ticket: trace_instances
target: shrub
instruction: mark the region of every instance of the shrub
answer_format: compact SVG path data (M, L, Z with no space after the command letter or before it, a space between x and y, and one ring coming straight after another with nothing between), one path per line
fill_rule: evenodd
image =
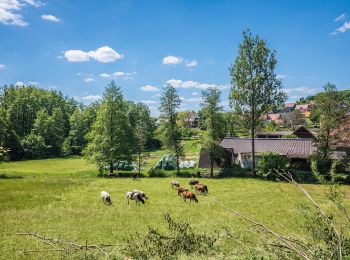
M126 254L134 259L176 259L183 254L187 256L192 255L193 257L201 255L206 258L211 251L217 250L214 245L218 238L218 233L210 234L206 234L200 233L196 230L191 228L191 226L187 223L176 222L166 213L164 217L168 225L168 232L164 233L156 229L149 227L149 230L147 234L143 236L136 234L132 235L128 240L127 245L124 251Z
M31 134L27 136L22 140L22 144L26 159L39 159L46 158L48 154L48 147L45 143L44 139L41 136L33 134Z
M164 171L160 169L150 168L150 170L148 172L149 177L166 177L167 175Z
M277 176L275 170L281 171L285 170L285 171L289 170L290 166L288 158L282 155L272 152L266 152L261 155L258 161L256 169L257 171L257 175L260 177L271 180L279 180L278 175Z

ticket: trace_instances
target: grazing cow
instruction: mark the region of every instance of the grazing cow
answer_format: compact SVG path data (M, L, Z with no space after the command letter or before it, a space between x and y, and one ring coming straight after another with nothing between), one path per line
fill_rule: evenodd
M183 199L184 197L184 201L185 203L188 198L190 201L190 203L193 199L197 204L198 202L198 201L194 193L193 193L189 191L185 191L182 193Z
M197 180L191 180L189 183L189 184L191 187L192 189L193 187L193 186L199 183L199 181Z
M183 187L180 187L176 190L178 190L178 196L180 196L183 192L188 191L188 189Z
M102 191L101 194L101 198L103 203L109 205L107 206L112 205L112 203L111 198L109 193L105 191Z
M195 192L198 193L198 191L202 193L208 193L208 190L207 185L200 183L197 184L193 187L195 188Z
M143 205L145 202L144 198L145 199L148 199L147 195L142 191L136 190L132 191L134 192L130 192L130 191L126 193L127 204L128 202L128 205L130 200L135 200L135 201L137 205L140 201Z
M178 181L174 180L171 181L171 186L172 188L176 187L179 188L180 187L180 183Z

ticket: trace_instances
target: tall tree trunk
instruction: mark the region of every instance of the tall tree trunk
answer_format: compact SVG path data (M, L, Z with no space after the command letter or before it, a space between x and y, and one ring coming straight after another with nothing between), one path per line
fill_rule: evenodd
M177 175L181 174L180 173L179 166L179 155L177 151L176 153L176 161Z
M255 122L254 118L255 116L254 109L253 111L251 120L251 132L252 148L252 164L253 176L256 177L256 170L255 159L256 161L255 154Z
M141 155L139 152L138 157L138 176L136 177L139 177L141 172Z
M212 158L211 159L210 164L211 162L210 168L211 166L210 173L211 179L213 176L213 172L214 162Z
M330 146L329 144L330 130L327 128L326 134L327 132L325 144L324 154L324 158L327 158L328 156L329 150L330 150L329 146Z
M110 162L109 169L110 167L109 171L110 169L110 174L112 174L114 169L113 168L113 162Z

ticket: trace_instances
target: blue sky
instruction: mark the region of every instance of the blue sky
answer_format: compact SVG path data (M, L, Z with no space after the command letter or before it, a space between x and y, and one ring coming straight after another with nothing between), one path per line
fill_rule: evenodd
M35 84L42 88L59 90L86 103L92 102L100 97L106 84L112 79L122 87L125 97L135 101L142 101L150 106L152 113L156 116L161 86L171 81L178 89L183 101L182 109L199 109L201 90L210 85L216 85L223 91L222 100L226 106L230 80L228 68L237 54L238 46L242 38L242 31L248 28L254 33L267 40L268 46L277 51L278 64L276 72L281 78L291 101L321 90L323 84L329 81L335 83L339 89L350 89L350 0L324 1L305 0L301 1L256 1L155 0L151 1L83 0L0 0L0 84Z

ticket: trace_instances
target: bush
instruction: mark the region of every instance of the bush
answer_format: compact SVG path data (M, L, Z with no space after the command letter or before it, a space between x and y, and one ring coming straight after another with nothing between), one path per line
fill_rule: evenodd
M70 142L69 138L66 138L63 143L62 148L62 155L64 156L68 156L73 154L72 148Z
M288 171L290 167L289 160L287 157L273 152L266 152L261 155L258 161L256 169L257 173L258 176L266 179L273 180L279 180L278 176L275 171L276 170L281 171L286 170L284 171Z
M33 134L31 134L27 136L22 140L22 144L26 159L39 159L46 158L48 154L48 147L45 143L44 139L41 136Z
M203 256L203 259L208 258L209 253L220 250L214 245L218 239L218 233L217 231L212 234L206 234L198 232L198 230L194 229L187 223L176 222L171 218L169 214L165 214L164 217L167 223L167 232L161 232L160 230L149 227L149 232L145 235L135 234L131 235L127 242L127 246L124 250L126 255L130 256L134 259L178 259L181 255L192 256L192 258L198 258L198 256Z
M149 177L167 177L167 175L164 171L160 169L150 168L150 170L148 172Z

